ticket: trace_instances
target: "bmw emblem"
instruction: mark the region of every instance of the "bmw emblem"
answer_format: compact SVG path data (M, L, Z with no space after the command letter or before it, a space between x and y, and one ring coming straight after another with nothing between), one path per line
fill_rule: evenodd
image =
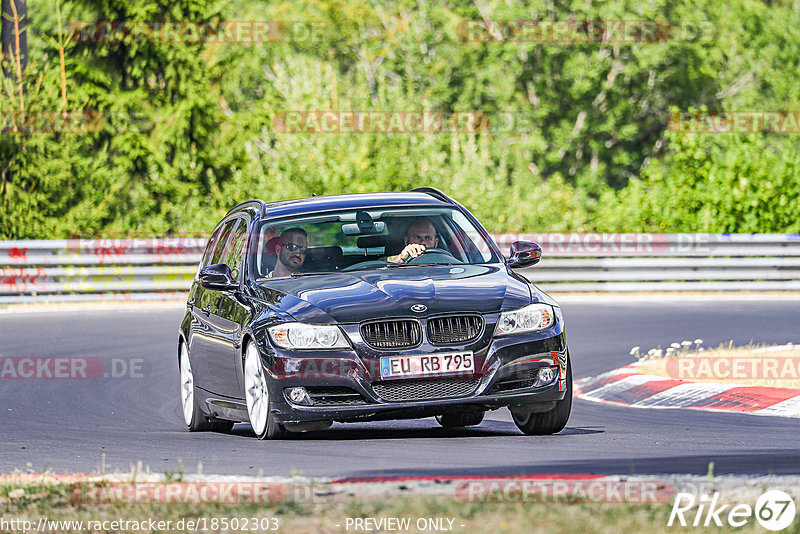
M418 313L421 313L427 310L427 306L420 304L415 304L411 306L411 310Z

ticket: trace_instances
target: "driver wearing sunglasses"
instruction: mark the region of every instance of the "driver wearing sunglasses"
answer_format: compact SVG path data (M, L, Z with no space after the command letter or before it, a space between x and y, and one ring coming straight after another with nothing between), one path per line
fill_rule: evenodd
M288 229L281 233L279 242L275 246L275 252L277 256L277 260L274 270L267 275L270 277L283 277L288 276L299 271L302 266L307 254L308 246L307 232L298 227Z

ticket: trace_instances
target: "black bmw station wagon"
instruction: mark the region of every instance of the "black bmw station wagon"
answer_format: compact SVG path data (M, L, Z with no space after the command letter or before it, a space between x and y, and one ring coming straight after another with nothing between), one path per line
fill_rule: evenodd
M527 435L554 433L565 428L572 405L572 371L560 305L512 269L538 263L542 251L536 243L515 241L506 259L485 229L467 209L435 188L423 187L404 193L354 194L272 202L253 200L234 206L213 230L193 284L179 333L177 354L180 373L183 414L189 430L229 430L235 422L249 422L258 438L279 438L290 432L326 429L333 423L433 417L444 427L479 426L486 411L508 406L518 428Z

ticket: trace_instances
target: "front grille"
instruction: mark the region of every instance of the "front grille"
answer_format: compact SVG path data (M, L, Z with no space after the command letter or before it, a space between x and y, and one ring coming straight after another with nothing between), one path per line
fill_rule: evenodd
M366 323L361 326L361 334L364 341L375 348L384 349L400 349L413 347L419 344L421 340L421 331L419 323L416 319L397 319L395 320L385 320Z
M358 392L346 387L307 387L306 389L315 406L343 406L362 405L367 403Z
M427 332L428 340L433 344L443 344L462 343L474 340L479 336L483 325L483 318L479 315L454 315L449 316L430 318L427 322Z
M387 382L377 382L372 385L373 391L381 398L386 401L402 401L425 400L466 396L474 392L478 385L480 380L476 378L463 379L457 378L437 378L435 379L410 379Z
M538 369L531 369L513 374L506 377L497 382L491 389L488 394L501 393L507 391L530 388L535 384L538 373Z

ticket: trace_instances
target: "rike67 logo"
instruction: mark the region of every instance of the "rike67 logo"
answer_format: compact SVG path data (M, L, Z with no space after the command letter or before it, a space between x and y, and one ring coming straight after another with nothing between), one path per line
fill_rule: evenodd
M698 500L694 494L681 492L676 495L674 504L666 526L670 527L677 523L684 527L689 526L713 526L722 527L726 521L730 527L743 527L754 517L759 524L764 528L771 531L781 531L793 523L796 512L796 506L793 498L785 492L780 490L770 490L760 496L753 507L747 504L719 504L719 493L714 493L713 498L702 494Z

